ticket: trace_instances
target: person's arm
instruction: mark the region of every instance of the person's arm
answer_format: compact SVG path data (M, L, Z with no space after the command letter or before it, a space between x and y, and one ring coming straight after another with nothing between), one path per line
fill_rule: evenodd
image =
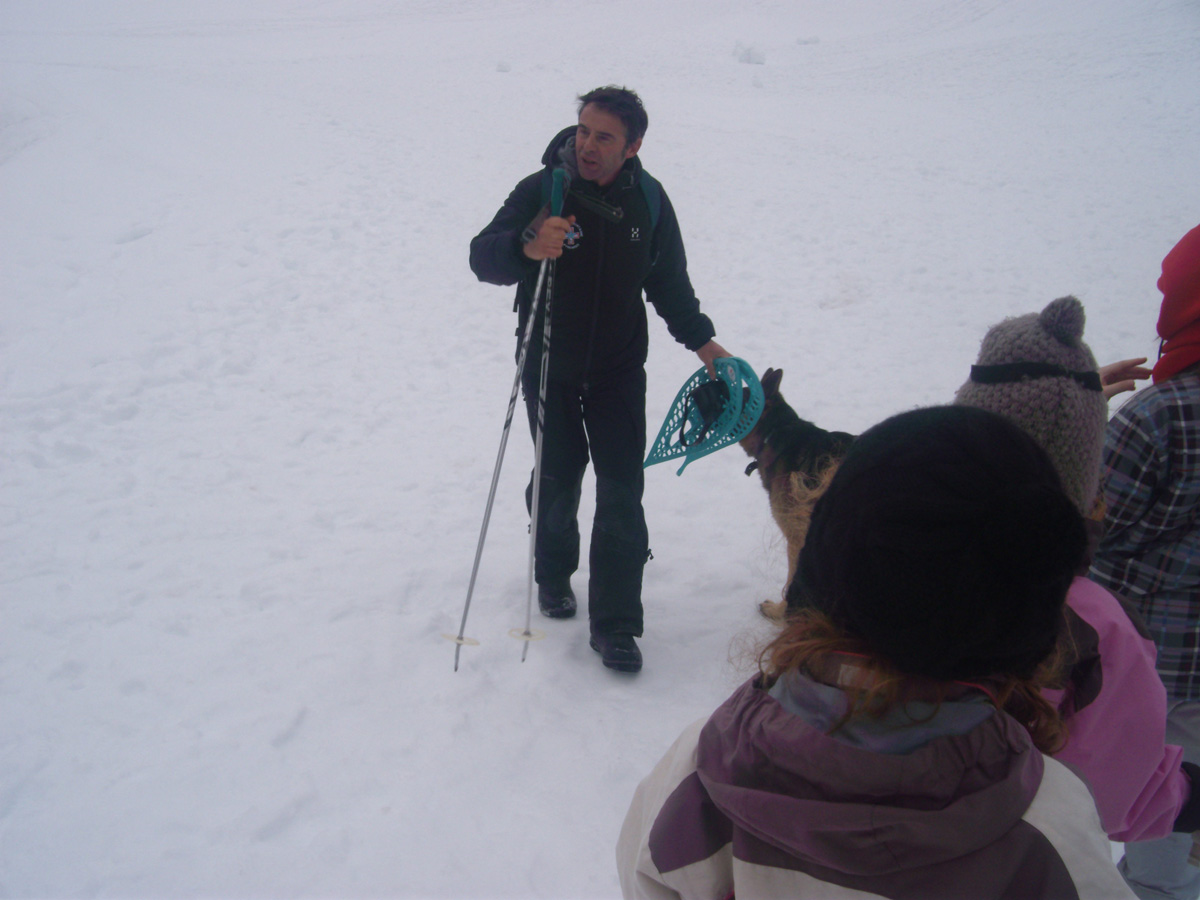
M716 379L716 373L713 365L713 361L718 358L730 357L731 354L713 340L709 340L708 342L696 350L697 355L704 364L708 372L710 378Z
M690 350L698 352L711 342L716 332L710 318L700 311L700 303L696 296L688 275L686 257L676 215L664 189L661 193L661 207L652 247L652 267L643 284L646 297L666 323L671 336ZM705 352L728 355L718 344ZM714 356L707 359L701 356L707 367Z
M1122 360L1098 368L1105 398L1110 399L1118 394L1135 390L1137 386L1136 381L1152 377L1152 371L1141 364L1147 362L1147 357Z
M1156 650L1153 642L1142 636L1114 595L1093 581L1080 577L1073 582L1067 596L1068 615L1074 617L1071 630L1076 648L1089 648L1085 658L1070 674L1072 686L1063 713L1068 729L1068 742L1055 757L1072 765L1090 786L1105 831L1114 842L1161 838L1176 829L1194 831L1197 811L1191 800L1191 778L1182 768L1182 748L1165 743L1167 696L1155 666Z
M541 198L541 181L543 174L539 172L524 179L516 186L492 220L471 242L469 259L471 268L480 281L501 285L511 285L536 273L539 263L526 254L523 233L538 216L543 206Z
M539 217L523 234L522 252L528 259L538 262L548 259L558 259L562 254L566 237L575 220L575 215L566 218L553 216Z
M1124 530L1141 521L1154 503L1161 474L1166 472L1166 461L1161 448L1166 446L1154 420L1130 409L1139 402L1135 398L1111 418L1107 428L1102 459L1102 489L1106 506L1103 545L1111 541Z
M667 882L671 880L660 871L653 858L651 847L651 834L666 801L683 780L695 772L697 740L706 720L699 720L688 727L636 789L619 834L616 850L616 857L622 894L625 900L677 900L683 893ZM690 809L683 809L675 814L687 816L695 812Z

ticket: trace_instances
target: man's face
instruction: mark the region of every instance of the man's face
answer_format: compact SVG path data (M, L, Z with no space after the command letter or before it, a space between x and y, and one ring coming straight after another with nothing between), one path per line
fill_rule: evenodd
M641 138L628 144L626 129L619 118L589 102L580 112L575 144L577 163L581 177L594 182L601 187L606 187L612 183L626 160L635 156L641 146Z

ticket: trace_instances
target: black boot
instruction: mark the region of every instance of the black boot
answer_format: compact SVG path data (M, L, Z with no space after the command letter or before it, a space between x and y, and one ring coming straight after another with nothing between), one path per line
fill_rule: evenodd
M633 635L626 633L598 633L592 632L590 640L590 647L601 654L603 664L608 668L623 672L635 673L642 669L642 656Z
M568 579L564 581L538 585L538 602L540 611L544 616L561 619L574 617L577 610L577 601Z

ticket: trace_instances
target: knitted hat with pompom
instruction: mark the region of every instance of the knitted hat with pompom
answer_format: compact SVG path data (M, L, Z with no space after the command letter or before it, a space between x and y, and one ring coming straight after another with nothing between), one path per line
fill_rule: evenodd
M1040 312L1009 318L992 327L983 338L977 363L973 366L970 379L956 392L955 403L995 411L1019 425L1049 454L1069 495L1083 515L1090 513L1097 495L1107 407L1094 356L1082 338L1085 322L1084 306L1073 296L1056 299Z

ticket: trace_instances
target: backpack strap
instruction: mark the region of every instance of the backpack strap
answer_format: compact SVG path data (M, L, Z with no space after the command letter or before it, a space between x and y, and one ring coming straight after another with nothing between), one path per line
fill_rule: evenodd
M656 230L661 211L662 201L662 188L658 181L643 170L639 180L639 184L648 206L651 220L651 234Z

